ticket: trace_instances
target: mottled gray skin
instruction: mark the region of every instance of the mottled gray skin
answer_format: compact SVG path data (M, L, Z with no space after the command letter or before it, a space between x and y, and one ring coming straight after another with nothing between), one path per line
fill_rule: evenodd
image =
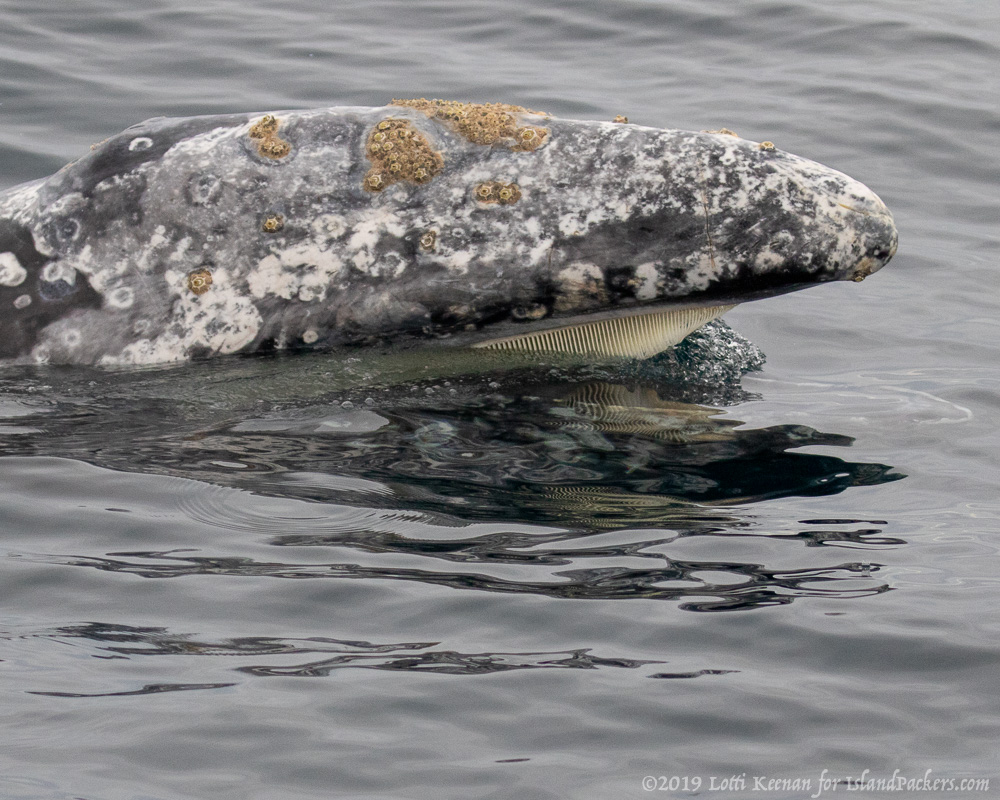
M470 143L441 122L406 107L274 112L291 154L275 161L259 155L248 131L260 114L149 120L109 139L52 177L0 193L0 359L15 363L148 364L240 352L426 338L467 343L606 314L638 313L672 304L715 305L759 298L826 281L862 278L882 266L896 250L896 230L883 203L866 186L824 166L737 137L519 114L519 122L550 129L544 145L531 153ZM376 194L363 190L367 135L380 119L407 118L444 157L444 169L425 186L399 182ZM512 205L478 203L473 189L484 181L515 182L523 196ZM201 296L190 290L187 275L202 268L212 272L212 286ZM285 227L273 234L261 230L264 218L282 213ZM435 249L422 249L420 238L436 230Z

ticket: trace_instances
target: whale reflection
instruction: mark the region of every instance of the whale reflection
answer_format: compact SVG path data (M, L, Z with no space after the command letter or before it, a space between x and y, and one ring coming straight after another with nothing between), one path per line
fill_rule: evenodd
M158 442L168 447L154 454L158 468L224 485L248 486L276 495L318 502L359 493L358 499L384 507L454 514L465 520L506 520L600 530L625 527L726 525L737 521L726 508L781 497L837 494L851 487L876 485L903 477L884 464L850 462L836 456L790 452L807 446L849 447L853 439L795 424L749 429L716 408L662 399L651 387L590 383L526 386L513 393L494 393L469 402L433 397L391 407L314 406L243 418L234 423L185 435L182 442ZM352 478L377 484L378 489L350 483ZM146 453L153 461L153 442Z
M887 591L877 563L848 552L892 548L906 542L883 534L884 520L805 519L792 530L768 531L754 519L756 504L778 498L828 495L903 478L889 466L799 450L805 447L849 447L851 438L792 424L749 429L723 409L690 400L675 384L634 373L624 377L592 372L570 375L536 371L450 384L413 382L346 401L342 392L311 390L307 398L246 396L224 382L177 395L171 374L117 377L118 392L99 398L70 386L45 407L23 395L5 402L20 403L29 424L0 439L3 455L65 457L117 471L189 479L177 486L177 507L190 520L274 546L273 558L213 552L210 541L170 552L138 547L127 552L30 555L26 558L154 579L203 574L222 579L255 578L418 582L457 590L538 595L558 599L637 599L674 601L689 611L721 611L782 605L804 597L851 599ZM686 537L766 538L846 554L818 568L813 560L775 568L751 558L679 559L673 544ZM303 548L313 548L308 560L282 557ZM316 559L316 548L325 548L330 557Z
M13 491L33 491L32 481L53 475L53 488L41 490L46 503L59 507L61 490L82 494L106 536L62 535L59 546L34 549L31 537L20 538L11 559L80 571L110 594L123 582L155 581L184 606L192 577L225 596L228 583L283 603L331 580L339 596L372 598L420 587L429 609L440 597L515 596L555 603L637 601L708 613L771 609L814 600L849 602L891 591L877 554L907 544L886 532L888 520L767 513L768 501L836 494L903 478L889 466L840 458L853 439L795 424L752 428L736 419L743 394L736 368L727 380L702 359L693 361L703 384L644 364L632 369L529 370L450 380L418 380L344 390L342 365L307 359L252 360L119 375L51 370L0 375L0 468L23 474ZM130 615L80 622L70 609L61 624L0 632L0 640L29 638L60 643L59 653L87 652L103 666L96 671L68 663L62 680L33 687L33 694L72 699L228 689L243 682L273 678L329 679L345 669L446 676L482 676L517 670L629 670L645 679L725 680L732 665L707 658L674 665L670 651L639 653L599 640L554 638L536 650L499 639L470 645L461 635L420 632L372 642L356 631L308 627L279 633L265 623L230 635L174 619L167 627L146 627ZM132 667L138 660L160 679L136 681ZM177 674L177 657L199 659ZM73 518L77 505L72 498L59 518ZM445 612L441 631L453 630Z

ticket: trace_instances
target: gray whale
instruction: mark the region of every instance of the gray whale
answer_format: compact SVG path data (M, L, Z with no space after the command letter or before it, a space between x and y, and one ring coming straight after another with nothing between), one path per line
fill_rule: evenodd
M563 120L515 106L414 100L377 108L357 107L148 120L112 137L51 177L0 192L0 360L10 363L125 365L173 362L214 355L395 341L647 355L672 343L732 305L832 280L861 280L891 259L898 239L891 215L872 190L840 172L731 133L664 130L616 122Z

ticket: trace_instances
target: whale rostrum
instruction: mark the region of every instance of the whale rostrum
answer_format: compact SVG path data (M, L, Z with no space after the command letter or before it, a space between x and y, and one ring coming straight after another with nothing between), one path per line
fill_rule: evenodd
M728 131L686 132L615 122L565 120L513 105L419 100L397 100L380 109L355 107L149 120L110 138L51 177L0 192L0 358L8 363L125 365L171 362L231 353L405 342L606 357L648 356L670 346L733 305L827 281L863 279L891 259L898 239L891 215L872 190L842 173Z

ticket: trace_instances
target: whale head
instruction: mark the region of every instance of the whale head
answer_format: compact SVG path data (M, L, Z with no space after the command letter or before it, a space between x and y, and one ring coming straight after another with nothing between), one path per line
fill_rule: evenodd
M563 120L510 106L471 107L461 112L493 120L495 141L454 121L455 108L428 104L150 120L111 138L52 177L0 194L0 358L51 363L144 364L264 350L363 345L383 341L426 342L611 357L646 356L662 350L733 305L835 280L861 280L881 268L896 251L897 232L885 204L866 186L835 170L728 132L689 132L604 122ZM530 147L505 133L531 134Z

